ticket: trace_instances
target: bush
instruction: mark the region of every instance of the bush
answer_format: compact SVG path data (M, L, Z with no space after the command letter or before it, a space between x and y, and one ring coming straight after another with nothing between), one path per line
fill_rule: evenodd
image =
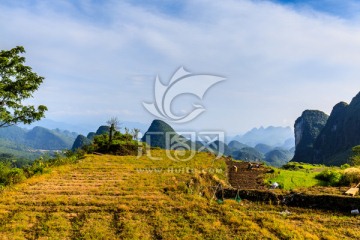
M61 153L56 153L54 157L51 158L49 157L40 158L34 161L31 165L27 165L22 168L13 167L10 162L4 162L0 161L0 192L5 186L19 183L26 179L31 177L37 174L43 174L47 168L49 171L49 167L75 163L80 159L84 157L85 153L83 150L78 150L74 152L68 151Z
M348 168L351 166L348 164L344 164L339 167L343 170Z
M23 170L26 177L27 178L29 178L36 174L43 174L45 166L45 164L42 158L35 160L32 165L24 167Z
M352 156L350 157L350 161L353 166L355 166L360 165L360 145L353 147L352 150Z
M6 163L0 162L0 185L4 186L19 183L25 179L26 178L22 169L16 168L11 168L11 167L10 163Z
M145 151L145 144L132 139L134 137L130 134L123 134L119 132L115 132L111 143L109 143L109 136L106 134L98 135L94 137L93 144L84 147L83 150L89 153L98 152L106 154L121 155L121 156L130 155L138 155L139 147L142 147L143 151Z
M360 182L360 169L358 168L349 168L345 170L344 169L343 177L341 181L342 186L343 185L347 185L356 184Z
M296 171L297 170L303 169L305 168L301 165L299 165L295 163L288 163L284 165L283 164L282 169L288 170L292 170Z
M0 162L0 185L5 185L7 181L7 176L11 168L9 163L7 162Z
M338 186L340 182L342 179L342 174L339 172L338 171L324 170L315 176L316 179L323 181L328 185L331 186Z
M10 185L19 183L26 179L26 178L22 169L16 168L11 168L7 175L7 182L6 180L5 185Z

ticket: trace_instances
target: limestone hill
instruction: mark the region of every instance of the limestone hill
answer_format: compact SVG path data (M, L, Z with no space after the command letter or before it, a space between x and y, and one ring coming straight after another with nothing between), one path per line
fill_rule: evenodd
M350 104L342 102L335 105L329 117L320 111L306 111L296 120L295 125L296 150L293 161L297 161L311 163L317 163L329 165L340 165L348 162L352 147L360 144L360 92L352 100Z

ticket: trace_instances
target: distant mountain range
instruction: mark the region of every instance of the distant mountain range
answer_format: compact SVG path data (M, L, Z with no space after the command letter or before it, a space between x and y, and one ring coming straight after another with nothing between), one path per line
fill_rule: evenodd
M276 127L270 126L266 128L262 127L258 128L254 128L242 135L237 135L232 139L254 148L257 144L265 144L274 147L281 147L287 149L289 149L295 146L295 142L293 130L289 127Z
M50 151L59 150L70 149L75 139L78 134L74 132L64 131L57 129L51 130L41 127L35 127L30 130L16 126L10 126L12 127L0 128L0 152L13 155L15 157L29 158L33 159L38 156L41 151Z
M78 134L74 132L64 131L57 129L51 130L41 127L34 127L33 129L29 130L15 126L10 126L12 127L0 128L0 139L4 139L19 144L26 146L33 149L54 150L69 149L72 145L75 139Z
M264 144L257 144L254 148L241 143L233 139L228 145L231 150L229 155L233 158L238 160L253 161L263 161L270 165L274 166L279 167L285 164L290 161L293 157L295 148L287 149L279 147L274 147Z
M37 126L43 127L49 129L57 129L66 130L72 132L77 132L77 133L85 135L97 128L100 124L99 125L73 124L51 120L52 119L46 119L46 118L29 125L19 125L19 127L29 129L31 129ZM147 130L148 126L147 124L137 122L125 121L120 121L120 126L122 130L125 126L126 127L130 129L134 129L135 128L140 129L140 131L144 133Z
M165 149L172 149L172 146L181 145L186 145L185 149L193 149L197 150L202 149L202 151L211 151L217 153L219 152L226 156L230 156L235 159L249 161L264 161L274 166L280 166L286 164L293 156L293 151L288 149L284 149L280 147L265 145L267 144L257 144L255 148L235 140L232 141L228 144L222 142L218 140L211 142L211 144L199 141L193 142L177 134L171 126L163 121L159 120L154 120L148 130L143 137L141 141L147 142L152 147L157 147ZM165 137L171 132L171 138ZM271 128L270 128L270 131L277 132ZM79 141L84 141L84 139L79 139ZM208 148L203 148L204 144ZM285 140L282 145L284 145Z
M171 132L171 141L180 143L180 148L219 152L227 156L231 156L235 159L253 161L265 161L275 166L281 166L290 160L292 156L292 152L290 150L294 145L291 128L281 127L255 128L243 135L234 137L243 141L233 140L228 144L218 141L213 142L204 149L205 142L195 140L191 141L184 136L179 135L171 126L164 122L159 120L154 120L148 129L145 124L130 122L123 122L120 126L122 129L126 127L129 129L138 128L143 132L147 129L146 133L142 136L142 141L150 140L149 144L153 147L166 148L171 148L175 145L166 145L166 133ZM37 150L51 150L74 149L78 148L91 142L94 136L103 133L107 133L109 127L105 126L100 126L96 132L88 131L84 128L74 125L54 121L46 119L36 123L37 126L30 129L15 126L7 128L0 128L0 152L5 153L10 152L17 156L23 154L33 153ZM85 131L84 135L66 130L59 130L64 128ZM47 126L53 128L52 131L42 126ZM276 154L271 152L276 150Z
M329 116L322 112L317 110L305 110L295 123L295 129L296 149L293 161L300 161L310 163L318 163L328 165L340 165L348 162L351 154L351 148L360 144L360 91L352 100L350 104L343 102L336 104Z

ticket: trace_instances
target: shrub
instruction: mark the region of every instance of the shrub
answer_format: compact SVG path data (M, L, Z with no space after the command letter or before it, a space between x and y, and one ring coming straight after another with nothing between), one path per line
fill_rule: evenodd
M36 174L42 174L44 171L45 166L44 162L41 157L40 159L35 160L32 165L24 167L23 170L26 177L27 178L29 178Z
M128 155L137 155L140 147L145 151L145 144L137 141L133 140L133 136L130 134L123 134L119 132L115 132L111 143L109 143L109 136L105 134L95 136L94 139L93 144L86 146L83 150L89 153L96 152L104 153L123 156Z
M74 152L68 151L61 153L56 153L54 157L48 157L40 158L34 161L31 165L27 165L22 168L13 167L10 162L4 162L0 161L0 192L5 186L19 183L26 179L31 177L36 174L44 174L45 170L49 170L49 167L75 163L80 159L84 157L85 153L83 150L78 150Z
M340 182L342 179L342 174L339 172L338 171L324 170L315 176L316 179L323 181L328 185L331 186L338 186Z
M24 180L25 178L25 176L23 170L18 168L11 168L11 167L10 163L6 163L0 162L0 185L4 186L9 185L15 184L20 182Z
M7 181L7 176L11 168L9 163L7 162L0 162L0 185L5 185Z
M344 164L339 167L344 170L345 169L349 168L351 166L348 164Z
M16 168L11 168L7 175L7 181L5 183L6 185L10 185L19 183L26 179L26 178L22 169Z
M352 157L351 155L350 160L351 164L355 166L360 165L360 145L353 147L352 150Z
M356 184L360 182L360 169L358 168L349 168L343 171L343 177L341 181L341 184L344 185Z
M299 165L295 163L288 163L284 165L283 164L282 169L288 170L292 170L296 171L297 170L303 169L305 168L301 165Z

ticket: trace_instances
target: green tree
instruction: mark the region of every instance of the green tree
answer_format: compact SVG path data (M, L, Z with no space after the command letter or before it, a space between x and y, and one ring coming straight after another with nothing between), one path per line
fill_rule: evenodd
M360 145L353 147L352 150L352 155L350 159L350 162L351 164L357 166L355 165L360 165Z
M33 97L33 93L38 89L44 78L38 75L32 71L31 67L24 65L25 61L25 57L19 55L26 52L22 46L18 46L10 50L4 50L0 51L0 123L0 127L6 127L20 123L29 124L44 117L44 114L48 107L41 105L37 107L30 105L23 105L22 101L29 98Z

